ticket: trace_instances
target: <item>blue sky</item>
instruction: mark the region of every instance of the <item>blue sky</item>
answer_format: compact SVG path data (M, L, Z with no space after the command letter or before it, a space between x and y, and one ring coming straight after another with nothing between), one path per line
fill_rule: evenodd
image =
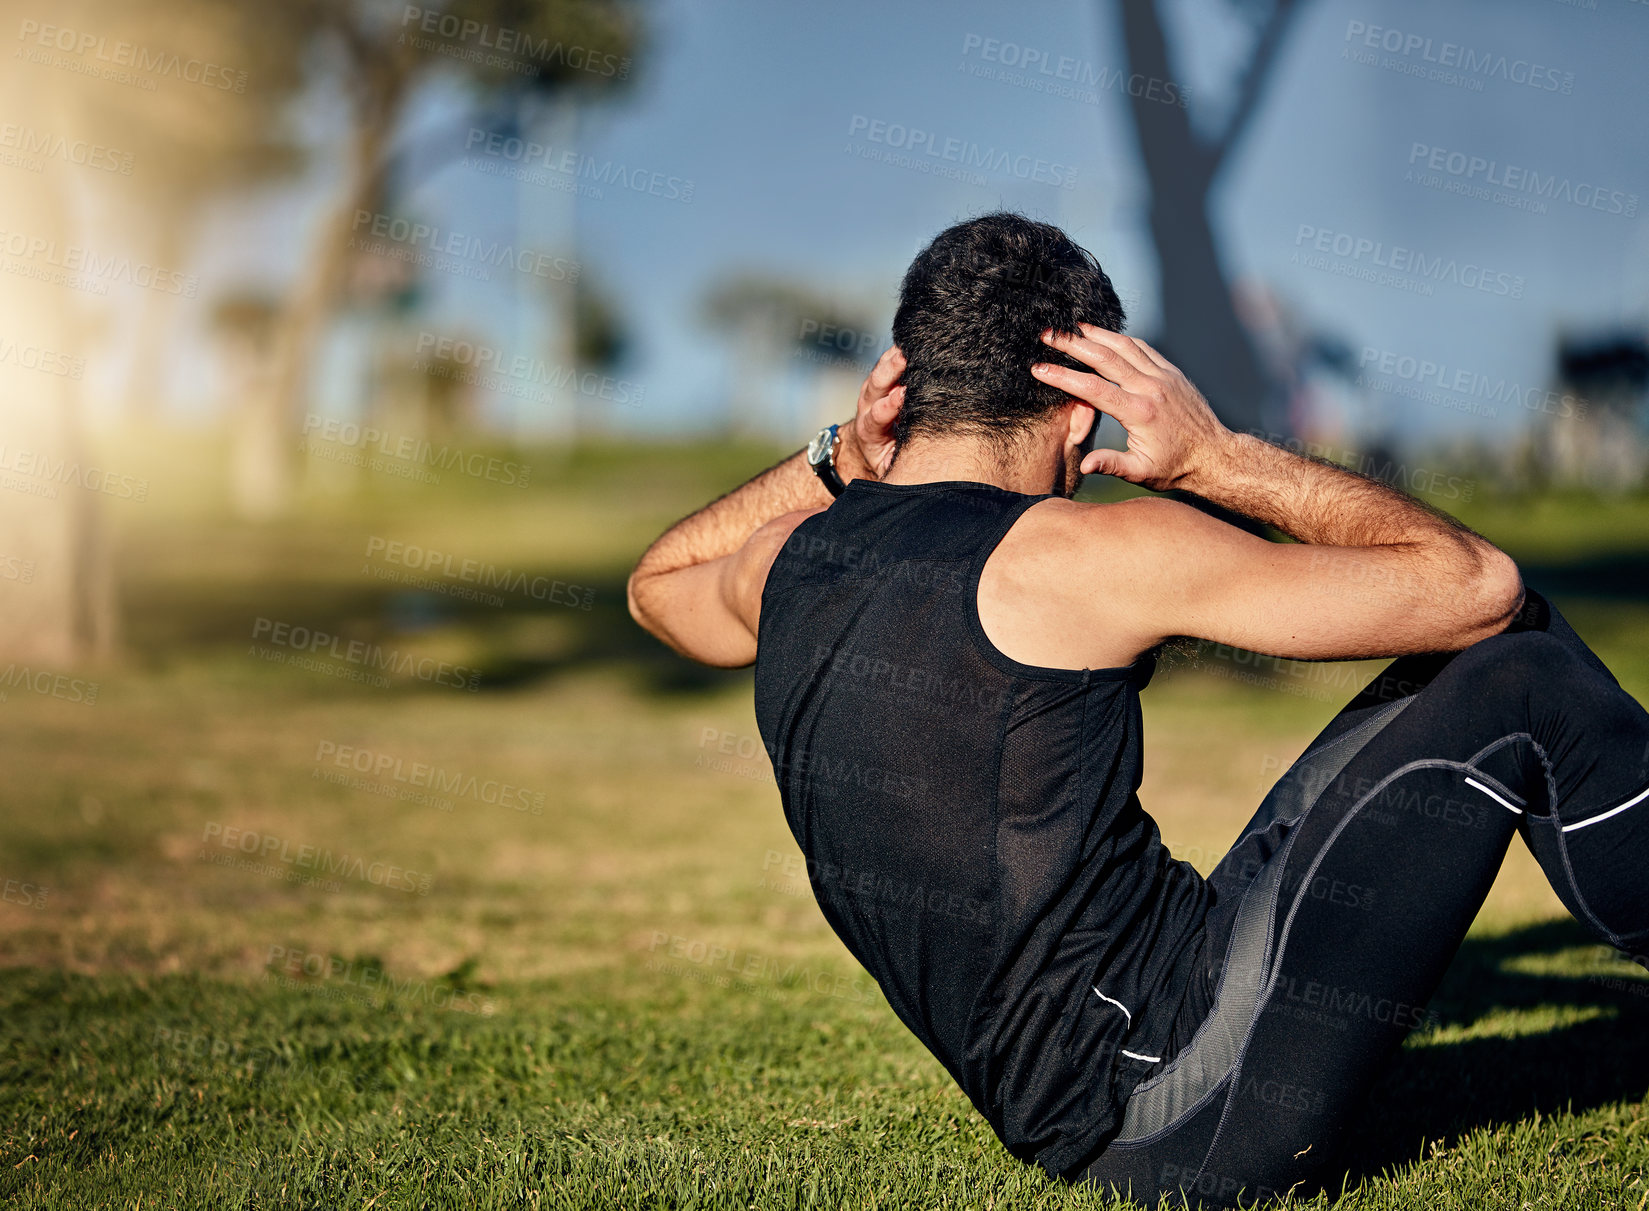
M1058 223L1098 255L1132 308L1133 331L1155 333L1155 257L1143 223L1148 194L1124 97L1110 89L1089 100L1055 96L975 73L1013 69L984 55L987 38L1110 74L1125 64L1114 3L798 3L668 0L652 9L650 45L627 97L580 108L571 145L582 156L693 182L690 203L617 191L581 198L451 164L414 186L396 209L434 224L573 254L618 303L637 340L620 376L646 386L643 407L605 410L613 426L663 434L719 425L738 369L728 344L702 322L702 299L718 280L746 269L793 279L861 306L885 335L902 271L927 238L957 218L1004 206ZM1442 189L1473 183L1446 166L1476 160L1624 198L1649 199L1649 110L1640 66L1649 48L1649 3L1597 0L1595 8L1537 0L1449 4L1304 0L1261 109L1221 179L1213 211L1230 273L1267 286L1306 322L1352 347L1544 387L1558 328L1645 327L1649 311L1649 237L1642 219L1554 199L1543 215ZM334 180L322 160L315 174L275 198L220 209L202 258L209 285L248 277L279 283ZM529 354L545 319L537 283L433 275L424 326ZM1221 0L1163 0L1177 82L1190 88L1195 119L1218 122L1232 68L1246 57L1245 30ZM1061 166L1074 188L993 171L978 184L860 158L873 121ZM1320 233L1356 240L1523 279L1520 299L1440 282L1430 297L1342 275L1372 254L1299 264ZM1384 389L1357 405L1414 441L1452 434L1503 437L1534 414L1511 407L1492 419L1403 399ZM403 138L465 127L461 93L436 80L409 113ZM359 406L359 379L348 339L339 339L324 367L320 398L339 415ZM1453 85L1410 74L1463 52L1483 67ZM320 141L337 135L329 101L313 97L305 121ZM1412 179L1432 156L1444 168L1427 183ZM1508 78L1536 64L1535 85Z

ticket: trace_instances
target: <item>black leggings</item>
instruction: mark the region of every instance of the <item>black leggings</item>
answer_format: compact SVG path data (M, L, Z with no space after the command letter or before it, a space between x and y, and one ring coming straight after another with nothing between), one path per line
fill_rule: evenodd
M1321 1183L1381 1068L1409 1032L1427 1020L1427 1005L1494 881L1512 835L1521 833L1564 905L1596 938L1649 964L1649 716L1548 604L1533 593L1520 625L1460 652L1396 660L1342 711L1279 781L1208 880L1211 894L1198 966L1159 1069L1131 1093L1119 1136L1077 1177L1105 1183L1152 1206L1164 1192L1194 1207L1248 1205Z

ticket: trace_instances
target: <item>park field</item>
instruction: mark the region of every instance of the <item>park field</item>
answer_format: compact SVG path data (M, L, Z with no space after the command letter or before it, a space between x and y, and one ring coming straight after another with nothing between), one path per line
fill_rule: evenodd
M501 451L533 469L528 487L445 473L436 485L319 463L299 516L275 525L234 522L223 510L217 447L183 438L125 455L151 471L147 501L112 501L126 632L119 659L74 673L96 692L40 694L11 678L0 699L5 805L0 821L0 1204L25 1208L1046 1208L1118 1206L1112 1197L1065 1187L1013 1160L822 922L753 724L750 672L704 670L675 658L628 620L623 579L644 545L671 521L770 462L778 452L750 445ZM1649 1208L1649 977L1575 927L1518 841L1433 1007L1440 1025L1411 1037L1376 1090L1356 1134L1345 1192L1293 1203L1344 1208ZM1276 777L1378 664L1285 666L1207 651L1166 661L1145 696L1147 770L1141 797L1177 854L1209 870ZM1514 553L1640 700L1649 698L1649 499L1483 498L1463 518ZM367 673L357 654L373 645L396 654L391 671ZM465 564L521 572L479 589ZM333 637L306 653L299 632Z

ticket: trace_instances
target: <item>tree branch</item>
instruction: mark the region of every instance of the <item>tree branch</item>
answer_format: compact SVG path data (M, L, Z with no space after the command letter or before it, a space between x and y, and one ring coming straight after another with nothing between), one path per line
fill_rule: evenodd
M1240 84L1236 102L1218 141L1210 150L1214 173L1218 170L1241 137L1250 121L1270 75L1276 54L1296 10L1296 0L1276 0L1257 38L1255 48Z

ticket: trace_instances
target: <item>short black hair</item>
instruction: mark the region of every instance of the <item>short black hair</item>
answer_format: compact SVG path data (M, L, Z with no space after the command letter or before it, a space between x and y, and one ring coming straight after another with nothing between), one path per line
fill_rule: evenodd
M891 335L906 357L904 404L894 433L898 447L917 434L966 433L985 438L1002 451L1070 396L1032 377L1030 366L1041 361L1088 370L1039 340L1046 329L1076 334L1082 321L1120 332L1126 319L1119 298L1096 258L1056 227L1012 212L995 212L958 223L943 231L915 257L903 280Z

